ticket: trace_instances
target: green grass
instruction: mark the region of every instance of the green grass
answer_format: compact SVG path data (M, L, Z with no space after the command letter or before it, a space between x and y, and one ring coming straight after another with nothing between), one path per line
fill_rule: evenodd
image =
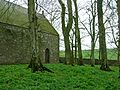
M110 60L117 60L117 50L115 49L107 49L107 53L109 61ZM82 51L83 55L83 58L85 58L89 59L90 57L91 51L89 50L84 50ZM95 58L98 59L99 59L99 51L97 50L95 50ZM60 57L64 57L65 55L64 51L60 51L59 55Z
M44 65L55 72L53 73L45 72L43 73L39 72L33 73L32 74L30 69L27 69L27 65L0 65L0 90L120 90L120 80L116 77L118 77L118 68L116 67L111 67L113 71L109 72L102 71L99 69L99 65L94 68L87 65L85 66L74 66L59 64L46 64L48 65Z

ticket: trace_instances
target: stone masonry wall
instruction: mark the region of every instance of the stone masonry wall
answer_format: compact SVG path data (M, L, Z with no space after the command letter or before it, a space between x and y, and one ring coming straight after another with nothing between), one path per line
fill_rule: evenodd
M48 47L49 51L50 56L49 54L50 58L50 63L60 62L59 61L59 40L58 36L52 34L46 33L40 33L39 37L40 36L41 36L40 40L41 38L41 51L42 55L41 53L42 57L43 61L42 59L43 63L45 63L45 51Z
M30 62L31 54L31 48L30 37L28 29L19 27L18 26L2 23L0 23L0 64L14 64L18 63L16 64L23 63L28 63ZM40 48L41 54L41 56L40 54L43 64L45 61L45 50L47 47L50 51L50 63L53 63L58 62L59 54L59 41L58 43L59 39L57 35L56 35L40 32L39 31L39 35L42 35L38 38L41 39L41 45L40 43L41 49Z

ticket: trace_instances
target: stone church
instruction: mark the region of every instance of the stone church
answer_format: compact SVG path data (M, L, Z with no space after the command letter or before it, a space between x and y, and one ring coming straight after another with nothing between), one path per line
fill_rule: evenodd
M27 9L18 5L8 2L4 0L0 0L0 64L4 64L29 63L31 58L31 47L30 32L28 28L28 18ZM39 14L37 15L38 19L38 23L39 27L38 29L39 39L40 42L39 43L41 47L40 51L41 53L40 57L41 57L43 63L54 63L58 62L59 56L59 36L57 32L45 17L43 14Z

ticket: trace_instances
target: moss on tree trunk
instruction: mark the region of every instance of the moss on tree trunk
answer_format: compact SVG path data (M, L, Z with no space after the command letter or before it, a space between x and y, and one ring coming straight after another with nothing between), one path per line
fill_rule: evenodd
M120 78L120 0L117 0L117 5L118 17L118 29L119 27L118 35L118 39L119 37L118 42L118 64L119 70L119 74L118 78Z
M100 69L102 70L106 70L104 71L108 70L106 71L110 70L110 69L107 62L107 51L106 46L106 42L105 38L106 40L105 33L105 29L103 21L103 15L102 4L103 0L97 0L97 5L98 19L98 23L99 27L98 25L99 31L99 47L101 59L101 65Z
M28 0L28 12L29 26L30 31L31 35L30 34L31 39L31 43L32 51L31 49L32 52L31 59L30 63L28 67L32 69L33 72L37 71L41 71L42 72L46 70L47 71L52 72L52 71L43 66L41 61L40 54L40 50L39 52L40 48L39 42L40 42L38 38L38 33L37 29L38 27L37 23L37 19L35 7L35 2L37 1L33 0Z

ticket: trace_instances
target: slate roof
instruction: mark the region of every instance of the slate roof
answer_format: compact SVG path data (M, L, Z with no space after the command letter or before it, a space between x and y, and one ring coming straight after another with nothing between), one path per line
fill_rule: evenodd
M4 0L0 0L0 22L11 24L16 25L22 27L28 28L28 23L29 25L28 20L28 16L27 12L28 13L27 9L23 7L12 3ZM39 31L40 30L43 32L49 33L53 34L58 35L57 31L56 31L46 18L41 14L36 15L38 16Z

